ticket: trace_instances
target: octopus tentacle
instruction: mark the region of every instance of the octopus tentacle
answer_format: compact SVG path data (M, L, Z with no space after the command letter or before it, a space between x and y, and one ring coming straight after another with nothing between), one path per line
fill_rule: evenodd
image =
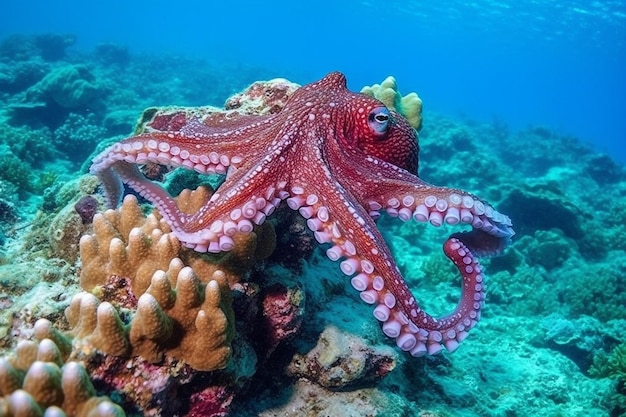
M100 172L107 169L113 162L122 160L134 164L144 164L148 162L191 169L203 174L208 173L216 173L225 174L228 167L232 165L236 167L243 161L240 144L227 142L215 145L212 152L205 154L198 150L201 144L199 140L180 137L176 137L179 133L154 132L135 136L114 144L95 158L91 168L91 172Z
M415 175L399 167L374 157L358 155L356 151L344 151L344 157L352 162L342 166L336 163L337 177L359 178L359 187L355 190L357 199L368 211L371 217L377 218L384 212L403 221L414 220L420 222L427 222L434 226L449 225L470 225L473 231L454 235L474 251L477 255L496 255L509 244L510 237L514 235L510 218L500 213L485 201L470 193L461 190L431 185L425 182ZM384 177L386 181L378 181L378 177ZM372 176L373 171L377 176Z
M234 243L232 236L236 233L250 233L256 225L262 225L275 209L287 195L285 191L286 181L268 182L270 183L256 189L259 193L243 193L238 187L229 187L224 184L213 196L210 201L197 212L190 216L188 221L180 231L173 230L185 246L192 248L199 252L211 252L215 253L232 250ZM190 236L198 236L200 239L190 239ZM211 222L205 222L208 218Z
M324 188L341 189L341 195L347 195L343 202L353 215L330 223L314 222L316 236L326 236L333 245L327 252L330 259L339 261L342 272L351 277L351 283L365 302L375 305L374 315L382 324L383 333L396 340L398 346L416 356L438 353L444 347L450 351L454 351L479 319L484 297L482 269L466 240L483 253L494 253L502 247L512 233L510 220L476 197L463 191L437 187L427 184L409 171L374 157L360 154L358 150L341 148L331 139L326 142L327 165L332 167L331 178L337 178L337 183ZM455 234L446 241L443 248L446 255L456 266L462 276L462 295L453 312L437 319L421 309L392 260L390 252L375 226L374 221L383 211L404 221L413 219L439 226L443 224L467 224L475 229L468 234ZM491 236L483 239L475 239L476 234ZM375 248L368 247L367 242L378 242ZM343 184L344 178L349 178L356 182ZM498 244L485 245L490 238ZM350 162L339 164L339 157ZM350 195L346 189L355 194Z
M499 254L508 244L513 233L510 219L496 210L492 206L471 194L460 190L438 187L419 188L413 187L397 187L393 192L389 192L367 201L367 206L372 217L377 218L383 210L392 217L396 217L403 221L414 220L420 222L425 222L437 227L444 225L470 225L473 231L454 234L454 236L463 241L475 254L483 256Z
M361 206L351 204L349 199L345 200L349 215L333 211L327 197L316 186L309 184L305 187L293 187L291 196L287 200L289 206L307 218L307 224L319 243L328 243L332 245L325 251L330 260L339 261L341 271L351 278L351 284L358 291L362 300L375 306L372 315L382 323L383 333L394 339L399 347L415 356L437 353L444 347L450 351L454 350L480 318L484 295L482 269L468 248L457 238L449 238L444 245L444 251L457 267L463 276L462 296L455 310L444 317L434 318L420 308L395 265L389 248L382 244L383 240L373 220ZM334 185L341 190L341 184Z
M115 207L121 198L121 188L113 184L120 178L120 173L114 173L124 165L115 163L124 162L128 164L143 164L150 162L175 168L180 167L191 169L203 174L210 173L226 174L228 167L236 167L243 162L243 156L234 144L227 145L223 144L215 146L212 152L205 154L195 148L201 143L196 140L185 138L178 133L168 132L154 132L135 136L114 144L95 157L89 172L99 176L105 186L106 197L108 206Z
M282 181L268 185L263 193L248 195L234 186L228 187L227 182L223 186L226 191L213 194L211 200L196 213L189 215L182 212L164 188L149 180L140 172L136 166L123 161L118 161L109 166L109 170L103 171L101 178L105 184L109 183L114 179L119 179L154 204L179 240L186 246L201 252L211 252L215 253L232 250L234 243L232 237L237 233L247 233L252 232L254 225L261 225L287 195L284 191L286 182ZM205 223L204 218L211 218L211 223Z

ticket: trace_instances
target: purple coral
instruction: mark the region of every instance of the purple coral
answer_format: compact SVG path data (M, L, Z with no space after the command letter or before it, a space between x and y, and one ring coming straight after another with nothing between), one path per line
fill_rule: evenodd
M94 197L90 195L86 195L81 198L75 205L74 207L76 211L82 219L83 224L90 224L92 221L94 216L98 210L99 206L98 200Z

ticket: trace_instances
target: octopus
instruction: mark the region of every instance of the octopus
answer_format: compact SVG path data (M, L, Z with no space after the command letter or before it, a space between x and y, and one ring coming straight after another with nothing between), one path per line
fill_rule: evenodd
M125 185L151 202L171 227L172 232L185 246L200 252L223 252L233 249L235 233L250 233L282 204L305 217L308 228L332 261L336 261L364 302L373 305L373 316L380 322L384 334L393 339L399 348L414 356L433 355L443 350L454 351L480 319L485 296L484 272L476 257L497 254L505 248L514 234L510 219L476 196L462 190L431 185L418 177L418 134L403 116L373 97L348 90L345 75L334 71L322 79L296 89L281 108L267 114L249 115L226 111L207 112L193 117L180 113L168 118L153 118L151 130L138 133L109 147L94 158L90 171L101 179L108 206L114 207L119 203ZM459 225L463 229L447 237L442 250L459 271L462 279L461 297L453 311L436 318L423 310L404 280L376 223L382 212L406 222L411 220L432 225ZM148 164L187 168L203 174L224 174L224 180L207 203L194 213L184 214L163 187L145 177L139 167Z

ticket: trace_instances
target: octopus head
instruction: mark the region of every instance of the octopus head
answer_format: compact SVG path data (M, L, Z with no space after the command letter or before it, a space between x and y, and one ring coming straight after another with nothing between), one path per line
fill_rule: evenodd
M403 116L394 111L390 110L377 100L366 96L361 105L357 114L366 114L365 118L359 117L354 126L354 135L358 148L368 155L375 157L402 168L414 174L417 174L419 147L417 133ZM366 106L362 105L367 102Z

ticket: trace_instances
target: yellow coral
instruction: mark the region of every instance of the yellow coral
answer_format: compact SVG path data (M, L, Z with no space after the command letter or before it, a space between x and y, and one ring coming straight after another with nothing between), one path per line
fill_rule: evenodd
M413 92L408 94L403 97L398 90L397 83L394 77L389 76L380 84L375 84L371 86L364 86L361 93L374 97L383 102L387 107L396 111L404 116L412 127L419 131L422 125L422 101L417 94Z
M224 368L230 356L230 344L234 330L234 316L232 311L229 282L238 281L238 275L224 273L219 268L229 263L223 259L237 258L236 264L241 268L241 259L255 258L257 243L256 233L241 237L242 247L214 263L208 262L205 256L181 247L180 242L170 233L167 224L154 214L144 216L134 196L127 196L119 210L110 210L94 218L94 234L81 238L81 256L83 263L81 274L81 285L86 291L75 296L66 311L73 337L110 355L117 356L139 356L151 362L161 361L165 355L183 360L195 369L205 371ZM112 277L125 277L130 284L132 295L138 298L135 312L126 313L132 317L127 325L120 317L119 307L132 310L135 306L122 303L116 298L104 302L93 295L103 293L102 289ZM212 191L204 186L194 191L183 191L177 202L182 211L192 212L207 203ZM263 240L274 242L271 236ZM272 235L266 231L263 236Z
M80 241L80 251L82 263L80 282L82 288L89 291L98 285L105 285L112 275L129 278L132 283L132 288L135 294L142 294L150 283L151 278L155 271L167 269L170 260L178 256L181 247L180 243L171 233L168 225L153 215L144 216L134 196L128 195L119 210L108 210L102 214L96 214L93 219L94 235L83 235Z
M230 356L230 344L235 329L229 289L225 275L220 271L215 272L211 281L204 285L189 266L184 266L180 260L174 259L166 272L158 271L153 276L151 285L139 299L136 313L128 326L124 325L116 309L109 302L101 302L91 294L84 292L77 294L66 311L66 316L71 326L75 337L105 353L115 356L139 356L151 362L159 362L166 355L183 360L197 370L207 371L224 368Z
M14 354L8 358L0 358L0 417L55 415L73 417L116 417L125 415L124 411L106 397L98 397L86 371L80 363L71 361L63 364L61 358L61 351L64 347L59 347L51 339L43 339L38 342L28 341L21 341ZM52 329L45 321L39 330L40 335Z
M95 287L105 285L113 275L130 279L133 293L138 297L146 291L155 272L159 270L166 271L172 259L179 258L187 265L191 266L202 282L208 282L217 270L226 271L229 284L233 284L259 260L271 255L276 243L276 237L272 224L268 222L256 228L254 232L246 234L236 234L233 238L236 247L226 254L211 257L182 247L166 223L157 212L144 216L135 197L128 194L119 210L108 210L102 214L96 214L93 220L94 234L84 235L80 241L80 251L82 263L80 278L81 287L87 291L92 291ZM182 211L188 213L195 212L208 201L213 192L208 187L199 187L196 191L184 190L177 199L177 204Z

